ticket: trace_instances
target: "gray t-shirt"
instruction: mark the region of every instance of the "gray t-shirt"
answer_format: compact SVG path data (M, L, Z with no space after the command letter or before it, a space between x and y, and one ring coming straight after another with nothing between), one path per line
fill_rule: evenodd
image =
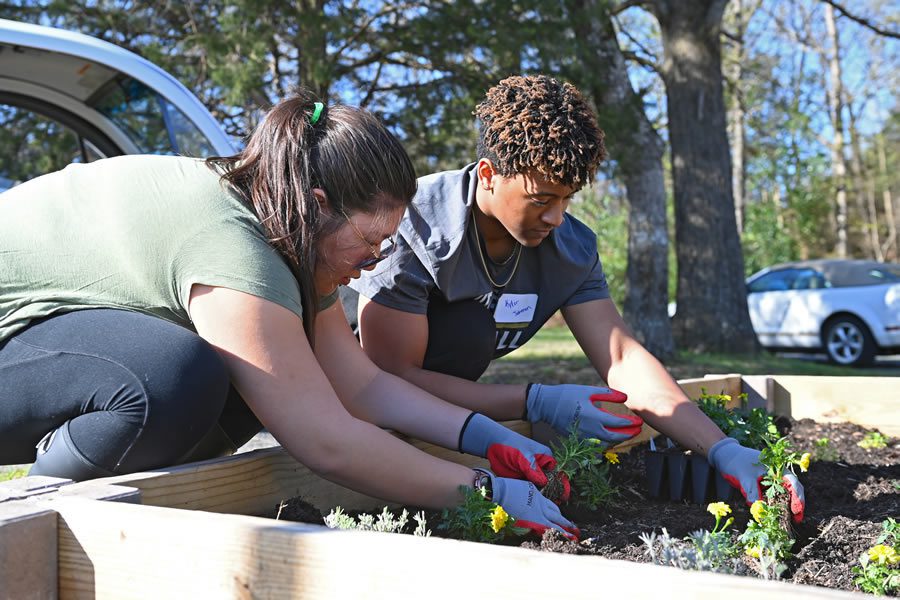
M404 312L426 314L430 298L437 294L448 303L475 298L490 309L497 324L495 358L505 355L528 341L558 308L610 297L608 287L598 255L595 232L567 213L562 225L556 229L536 248L522 248L517 266L515 254L506 264L495 264L484 251L484 265L479 255L472 215L477 180L472 163L461 170L443 172L419 178L417 195L401 221L395 253L350 284L356 291L378 303ZM501 283L512 277L503 289L494 288L485 273L485 266L490 269L492 280Z

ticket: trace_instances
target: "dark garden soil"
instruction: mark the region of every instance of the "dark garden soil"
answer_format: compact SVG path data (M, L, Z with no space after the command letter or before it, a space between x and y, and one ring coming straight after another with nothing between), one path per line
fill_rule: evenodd
M779 422L780 429L789 436L795 451L813 453L813 461L808 471L798 475L806 491L805 521L795 526L796 541L782 579L797 583L846 590L855 590L851 568L858 563L859 556L874 544L881 531L881 524L888 516L900 520L900 439L890 439L886 448L868 450L858 446L867 430L849 423L825 424L806 419L798 421L784 419ZM650 450L643 446L620 455L621 463L613 472L613 481L620 489L620 497L609 508L591 513L567 509L563 510L581 528L581 541L575 544L549 531L542 539L524 538L520 546L537 550L593 555L639 562L650 562L640 535L665 528L673 538L681 538L695 530L712 528L716 519L706 511L706 502L701 504L649 498L644 462ZM282 505L280 519L323 523L321 514L300 499L292 499ZM728 501L734 512L733 538L744 530L750 515L743 499L735 492ZM815 443L827 437L829 450L824 452ZM430 514L429 522L436 525L438 515ZM752 563L748 560L748 571L753 574Z

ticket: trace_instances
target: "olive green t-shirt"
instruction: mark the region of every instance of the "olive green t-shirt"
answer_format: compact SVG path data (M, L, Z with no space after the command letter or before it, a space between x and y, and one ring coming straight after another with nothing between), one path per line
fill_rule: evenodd
M303 317L299 287L287 264L267 241L258 220L246 206L220 183L218 175L197 159L167 156L125 156L84 164L75 164L25 183L0 195L0 343L28 325L32 320L69 311L93 308L118 308L152 314L194 330L187 307L192 284L230 288L272 301ZM334 302L334 295L319 301L322 309Z

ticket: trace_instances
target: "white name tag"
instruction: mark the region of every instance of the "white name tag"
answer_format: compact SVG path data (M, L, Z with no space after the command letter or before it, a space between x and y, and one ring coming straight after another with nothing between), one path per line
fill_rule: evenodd
M531 322L534 316L538 298L538 294L502 294L497 303L494 315L495 322L499 325L517 324L523 326Z

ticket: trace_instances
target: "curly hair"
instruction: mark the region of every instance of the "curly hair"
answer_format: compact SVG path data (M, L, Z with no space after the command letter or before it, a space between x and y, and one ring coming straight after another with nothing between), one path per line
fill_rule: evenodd
M604 133L599 127L593 112L580 92L572 85L545 75L509 76L487 91L485 98L476 108L474 114L479 121L478 157L491 160L500 176L508 177L534 170L551 182L579 188L591 182L600 162L606 157Z

